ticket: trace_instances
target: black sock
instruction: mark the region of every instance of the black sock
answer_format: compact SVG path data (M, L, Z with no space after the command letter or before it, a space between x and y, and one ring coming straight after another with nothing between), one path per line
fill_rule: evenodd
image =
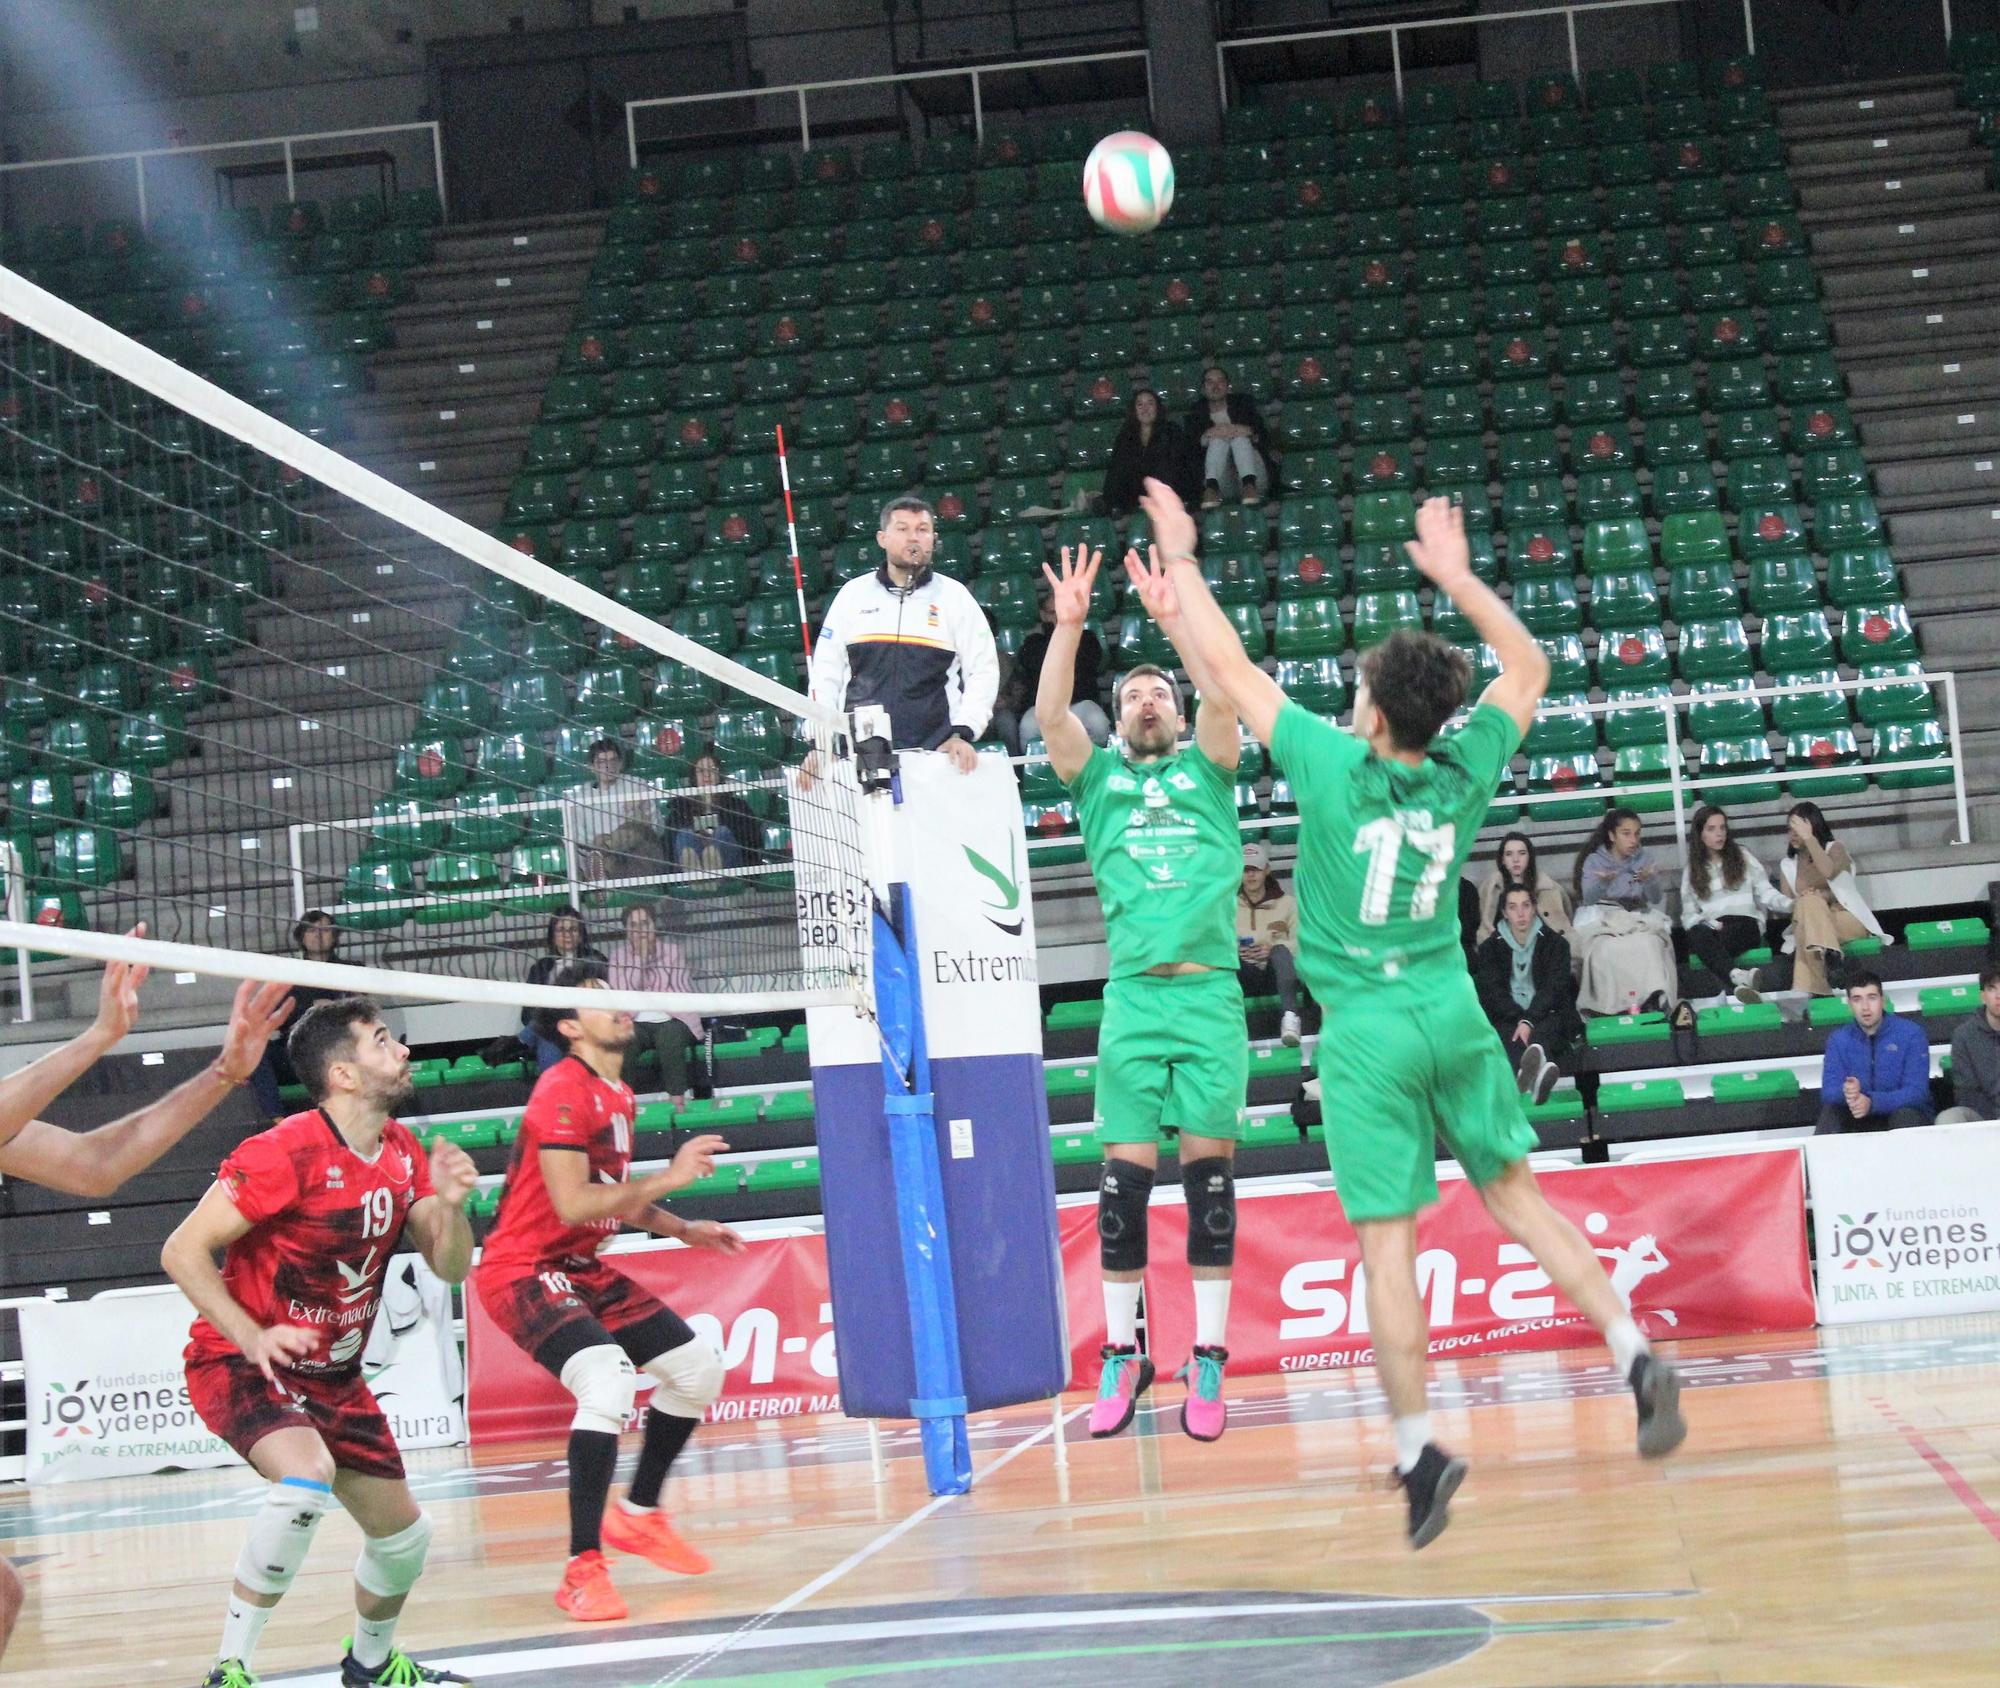
M612 1433L572 1428L568 1445L571 1556L601 1550L601 1521L615 1471L619 1439Z
M643 1442L627 1497L633 1505L650 1508L657 1505L668 1470L700 1423L698 1419L667 1414L652 1406L648 1412Z

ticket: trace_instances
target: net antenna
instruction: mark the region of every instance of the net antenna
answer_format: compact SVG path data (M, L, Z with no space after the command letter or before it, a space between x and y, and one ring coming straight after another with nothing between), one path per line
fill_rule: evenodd
M620 555L538 562L532 536L503 543L10 271L0 267L0 753L7 765L6 841L23 863L0 924L0 957L127 959L178 972L274 979L416 999L566 1008L581 994L521 982L559 913L582 912L596 949L632 941L646 987L589 993L592 1006L727 1015L845 1003L871 1010L869 845L846 720L796 688L796 659L736 661L738 590L678 610L670 627L639 606ZM301 941L307 911L331 913L340 933L336 955Z
M809 665L812 657L811 625L803 582L802 562L799 549L792 493L783 428L781 424L775 427L777 453L786 521L789 553L805 658Z

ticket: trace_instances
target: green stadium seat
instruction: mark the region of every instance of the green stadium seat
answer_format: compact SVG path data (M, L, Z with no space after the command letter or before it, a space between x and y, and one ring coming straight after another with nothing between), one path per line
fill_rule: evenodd
M1857 665L1914 660L1920 655L1906 608L1899 602L1851 602L1841 609L1840 653L1843 660Z
M1882 722L1875 728L1877 764L1874 771L1876 783L1885 790L1899 790L1952 783L1951 769L1941 766L1907 770L1889 767L1883 764L1926 761L1948 757L1951 748L1941 725L1934 719Z

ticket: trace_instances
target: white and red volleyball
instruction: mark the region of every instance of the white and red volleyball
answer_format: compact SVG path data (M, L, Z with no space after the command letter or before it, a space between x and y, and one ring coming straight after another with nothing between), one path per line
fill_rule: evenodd
M1174 198L1174 167L1169 153L1155 138L1138 131L1119 131L1105 137L1093 149L1084 165L1084 197L1089 214L1100 227L1119 235L1140 235L1154 230L1168 213Z

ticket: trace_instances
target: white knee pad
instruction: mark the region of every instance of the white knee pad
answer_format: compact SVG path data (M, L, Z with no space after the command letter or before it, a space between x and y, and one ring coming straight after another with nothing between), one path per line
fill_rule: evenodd
M619 1435L632 1408L636 1391L636 1374L630 1359L617 1346L606 1344L580 1350L563 1365L559 1381L577 1400L571 1428Z
M245 1587L263 1596L281 1596L287 1591L307 1556L313 1537L335 1498L326 1484L289 1477L272 1484L258 1513L254 1517L236 1565L235 1578Z
M658 1381L651 1404L669 1415L700 1419L722 1391L726 1377L722 1361L710 1344L698 1337L653 1359L643 1368Z
M355 1567L355 1579L359 1586L378 1597L387 1599L407 1594L421 1575L433 1534L433 1525L427 1513L420 1512L417 1521L400 1532L381 1538L366 1537Z

